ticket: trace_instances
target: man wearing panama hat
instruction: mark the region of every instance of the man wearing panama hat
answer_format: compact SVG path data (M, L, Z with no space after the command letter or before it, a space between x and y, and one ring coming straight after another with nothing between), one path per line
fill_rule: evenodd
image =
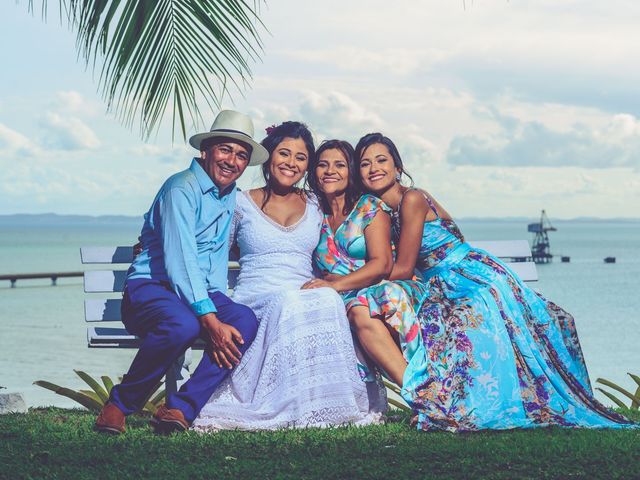
M200 158L194 158L189 168L170 177L162 186L145 217L140 239L142 248L129 269L122 304L122 319L128 331L141 337L143 342L127 373L120 384L113 387L109 400L96 420L95 428L101 432L120 433L125 431L125 416L142 408L145 400L175 360L201 336L208 342L208 349L191 377L178 392L167 396L165 405L160 408L151 421L157 433L186 430L216 388L227 375L254 339L257 328L257 319L248 307L233 302L225 295L227 283L228 241L231 221L235 206L236 182L248 165L260 165L269 158L266 149L253 140L253 123L249 117L238 112L227 110L219 113L209 131L192 136L189 144L200 151Z

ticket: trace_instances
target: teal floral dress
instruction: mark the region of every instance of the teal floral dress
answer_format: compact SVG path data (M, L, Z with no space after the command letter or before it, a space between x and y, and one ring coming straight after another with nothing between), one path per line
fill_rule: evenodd
M347 275L366 265L367 251L364 232L378 212L391 213L390 209L378 198L368 194L362 196L340 226L333 232L326 215L324 216L319 243L314 254L315 265L320 271L340 275ZM380 317L399 332L418 331L417 313L427 292L421 283L412 281L383 281L371 287L341 293L348 311L352 306L366 306L372 317ZM410 349L420 347L419 342L405 343L406 335L401 335L402 349L406 359L410 359L415 353ZM362 376L367 380L373 380L373 374L364 364L360 366Z
M413 346L401 394L418 414L418 428L424 430L469 431L483 429L502 429L559 425L564 426L621 428L638 426L625 418L607 409L594 398L572 316L528 287L502 262L488 253L467 245L453 220L438 218L425 222L416 270L421 276L422 288L416 291L422 302L415 325L402 325L400 333ZM392 217L393 240L398 242L401 226L398 215ZM429 196L424 195L437 216L437 210Z

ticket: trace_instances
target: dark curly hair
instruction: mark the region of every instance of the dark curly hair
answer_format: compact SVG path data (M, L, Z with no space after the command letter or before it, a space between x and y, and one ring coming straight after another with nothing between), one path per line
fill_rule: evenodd
M344 156L347 162L349 176L345 199L345 204L343 214L347 214L350 212L362 193L362 189L358 182L359 175L353 148L350 143L342 140L335 139L324 141L317 150L314 160L310 162L307 177L307 186L318 198L325 214L331 214L331 208L327 201L324 193L320 187L316 174L316 170L320 156L325 150L335 149L339 150Z
M314 142L311 132L304 123L296 121L286 121L275 127L268 128L268 135L262 140L261 145L269 152L269 158L266 162L262 164L262 172L265 183L265 196L260 209L263 209L271 196L273 189L271 183L270 173L271 157L272 153L285 138L302 139L304 142L308 152L309 166L311 164L316 155Z
M402 160L397 148L392 140L380 133L377 132L364 135L358 142L355 149L356 164L359 166L362 156L367 148L375 144L384 144L388 149L394 162L395 167L400 170L401 179L403 175L409 178L412 187L414 184L413 179L404 167ZM357 178L358 185L364 192L366 189L359 174L358 173Z

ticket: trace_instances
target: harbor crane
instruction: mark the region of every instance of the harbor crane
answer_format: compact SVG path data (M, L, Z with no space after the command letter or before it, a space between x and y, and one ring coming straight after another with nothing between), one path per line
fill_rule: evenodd
M549 263L553 260L553 256L550 251L550 244L547 232L558 230L552 226L546 214L545 210L542 209L540 221L536 223L530 223L528 226L528 231L533 233L534 235L533 243L531 248L533 261L538 264Z

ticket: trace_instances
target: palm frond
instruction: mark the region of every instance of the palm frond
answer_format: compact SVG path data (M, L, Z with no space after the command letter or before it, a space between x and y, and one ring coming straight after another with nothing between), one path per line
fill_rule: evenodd
M141 136L146 139L158 128L168 110L173 109L172 123L174 139L177 126L186 139L187 123L199 127L203 124L202 105L214 110L219 108L224 97L229 94L229 85L241 94L251 76L250 64L259 59L263 47L259 32L265 28L258 15L259 0L60 0L61 8L68 23L76 33L76 44L79 55L99 73L98 86L108 106L128 128L139 122ZM42 0L42 11L45 16L47 0ZM33 0L29 0L30 8L33 11Z

